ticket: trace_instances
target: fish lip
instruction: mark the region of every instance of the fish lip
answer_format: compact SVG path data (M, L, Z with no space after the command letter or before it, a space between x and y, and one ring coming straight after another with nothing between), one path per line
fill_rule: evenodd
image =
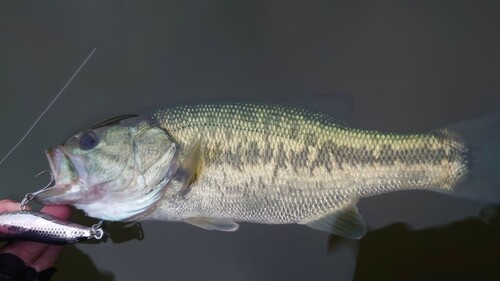
M62 148L59 146L55 147L52 147L45 150L45 152L47 159L48 160L50 169L53 175L54 179L58 179L57 178L59 171L58 167L61 163L63 155Z
M53 178L54 184L48 188L41 191L34 196L40 203L58 204L59 202L53 198L63 194L65 190L65 186L61 186L57 181L60 170L60 166L63 160L63 157L67 157L66 156L61 146L55 146L57 147L52 147L45 150L45 152Z
M36 200L44 204L61 204L61 202L56 201L58 200L53 200L53 198L61 195L64 194L64 190L60 188L55 188L51 187L49 188L44 190L40 192L35 195ZM65 201L64 204L67 204L70 203Z

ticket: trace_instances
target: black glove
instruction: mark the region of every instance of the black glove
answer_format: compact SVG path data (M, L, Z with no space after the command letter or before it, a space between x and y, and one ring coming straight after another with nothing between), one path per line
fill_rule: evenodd
M16 256L12 254L6 253L2 253L0 256L0 281L49 281L51 277L56 270L54 267L49 268L40 272L26 266L23 260Z

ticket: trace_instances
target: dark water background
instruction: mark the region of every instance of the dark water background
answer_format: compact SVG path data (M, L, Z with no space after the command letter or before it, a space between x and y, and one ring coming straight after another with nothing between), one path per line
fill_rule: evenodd
M99 48L91 61L21 146L0 168L0 197L17 199L45 184L45 179L32 179L33 174L48 168L42 149L60 142L82 127L110 116L135 112L148 108L175 103L201 100L241 98L269 102L286 99L298 99L315 95L338 94L350 97L355 104L350 123L356 127L404 132L418 132L500 108L500 1L110 1L0 1L0 155L4 155L22 135L93 48ZM498 223L485 224L476 217L483 204L433 193L416 191L394 193L361 200L360 211L373 231L359 243L338 246L328 252L329 235L300 226L274 226L243 224L236 233L210 232L180 223L142 222L144 239L136 240L136 230L117 225L110 225L115 240L122 243L83 244L68 248L62 257L55 280L220 280L431 280L500 280L500 234L497 215L490 219Z

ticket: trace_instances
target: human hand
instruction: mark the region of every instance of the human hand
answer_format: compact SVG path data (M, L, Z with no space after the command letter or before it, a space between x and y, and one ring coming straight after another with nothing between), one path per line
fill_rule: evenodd
M52 267L53 267L61 253L64 246L54 245L50 245L37 242L19 241L14 242L9 242L0 248L0 254L8 253L16 256L22 260L28 268L33 268L35 271L40 272ZM53 205L51 206L45 206L41 211L63 220L69 219L72 210L67 206L59 205ZM9 200L0 200L0 213L18 211L19 209L19 203Z

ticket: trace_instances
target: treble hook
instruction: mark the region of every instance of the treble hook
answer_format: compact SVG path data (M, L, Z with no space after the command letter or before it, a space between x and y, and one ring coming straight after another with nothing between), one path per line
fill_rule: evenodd
M43 174L48 173L50 176L50 181L46 186L39 190L35 192L26 194L21 202L19 207L20 211L26 211L26 208L27 204L35 198L35 196L50 187L51 187L55 180L53 173L49 170L45 170L35 175L35 178L38 177Z
M104 235L104 230L102 229L102 225L104 221L102 220L99 221L99 222L91 226L92 231L91 232L91 233L95 239L101 239Z

